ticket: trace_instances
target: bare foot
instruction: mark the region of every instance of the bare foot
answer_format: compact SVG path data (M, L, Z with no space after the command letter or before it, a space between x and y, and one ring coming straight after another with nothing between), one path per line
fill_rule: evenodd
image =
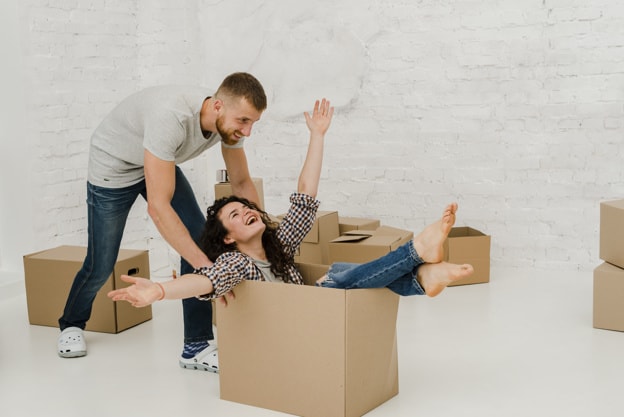
M421 286L429 297L435 297L450 284L463 278L470 276L474 271L472 265L468 264L461 265L444 262L433 264L424 264L419 267L418 272L417 280Z
M327 275L323 275L321 278L317 279L316 284L318 286L319 286L327 279Z
M458 208L457 203L452 203L447 206L441 219L422 230L414 239L414 247L421 259L427 263L437 263L442 261L443 257L443 244L451 229L455 222L455 214Z

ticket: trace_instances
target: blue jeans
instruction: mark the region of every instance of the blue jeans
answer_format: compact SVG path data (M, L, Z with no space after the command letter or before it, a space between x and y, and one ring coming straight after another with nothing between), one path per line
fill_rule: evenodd
M84 329L90 317L95 296L111 274L117 259L124 229L130 209L139 195L147 199L146 184L143 180L137 184L123 188L107 188L95 186L87 182L88 236L87 255L81 268L75 277L67 299L63 314L59 321L60 330L74 326ZM176 167L175 189L171 204L195 241L199 240L205 224L205 215L200 208L190 185L180 168ZM212 306L210 302L201 301L193 297L183 300L184 336L184 343L205 341L214 339L212 327ZM193 267L182 258L180 273L185 274L193 271Z
M319 285L323 287L347 289L370 288L381 288L386 287L398 294L404 296L425 294L425 292L417 281L417 270L424 262L415 251L412 240L376 260L361 264L338 262L331 265L328 271L326 280Z

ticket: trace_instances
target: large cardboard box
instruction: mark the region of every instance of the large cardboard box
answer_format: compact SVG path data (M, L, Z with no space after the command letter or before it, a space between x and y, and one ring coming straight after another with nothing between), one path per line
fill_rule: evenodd
M490 279L490 253L491 237L476 229L469 227L453 227L444 244L444 261L459 264L470 263L474 268L474 272L471 276L455 282L450 286L482 283L487 283Z
M363 263L371 261L378 258L399 247L413 238L413 232L388 226L382 226L373 231L367 230L354 230L346 232L341 236L334 239L329 243L329 264L336 262L344 262Z
M257 281L245 281L235 288L236 299L225 308L218 303L220 382L220 398L226 400L274 410L295 415L314 417L352 417L361 416L394 396L398 394L398 368L396 326L399 296L387 289L368 289L344 290ZM312 267L313 275L303 278L310 283L324 267Z
M603 329L624 331L624 269L605 262L596 268L594 270L593 301L593 327Z
M58 320L62 314L74 277L83 264L87 248L78 246L61 246L23 256L29 323L35 325L58 327ZM148 251L121 249L112 275L98 293L93 304L92 315L84 330L109 333L116 333L152 319L152 307L136 308L125 302L113 302L106 295L109 291L129 285L120 279L121 274L134 275L149 278L150 272Z
M599 253L600 259L622 268L624 268L624 239L624 200L614 200L600 203L600 224Z
M315 223L310 231L306 236L300 246L298 254L295 255L295 261L299 263L304 263L329 264L329 250L328 245L331 240L339 236L338 215L337 211L317 211Z
M351 217L339 216L339 231L340 235L352 230L376 230L380 225L380 220L376 219L365 218L359 217Z
M230 182L222 182L214 184L215 199L226 197L232 195L232 188ZM264 197L263 186L263 182L262 178L252 178L252 179L260 200L259 205L260 209L265 210Z

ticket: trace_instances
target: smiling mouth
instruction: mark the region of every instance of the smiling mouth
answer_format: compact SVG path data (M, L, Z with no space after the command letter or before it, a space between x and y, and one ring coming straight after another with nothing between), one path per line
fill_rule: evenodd
M256 216L250 216L247 220L245 224L248 225L250 225L254 223L258 220Z

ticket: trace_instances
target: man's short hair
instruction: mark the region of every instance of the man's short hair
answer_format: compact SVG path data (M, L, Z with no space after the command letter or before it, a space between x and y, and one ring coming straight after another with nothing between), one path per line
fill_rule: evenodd
M232 98L237 98L241 97L246 99L257 111L264 111L267 106L267 99L263 88L259 81L253 76L251 74L243 72L237 72L231 74L225 78L215 93L215 98L219 98L222 99L227 97Z

